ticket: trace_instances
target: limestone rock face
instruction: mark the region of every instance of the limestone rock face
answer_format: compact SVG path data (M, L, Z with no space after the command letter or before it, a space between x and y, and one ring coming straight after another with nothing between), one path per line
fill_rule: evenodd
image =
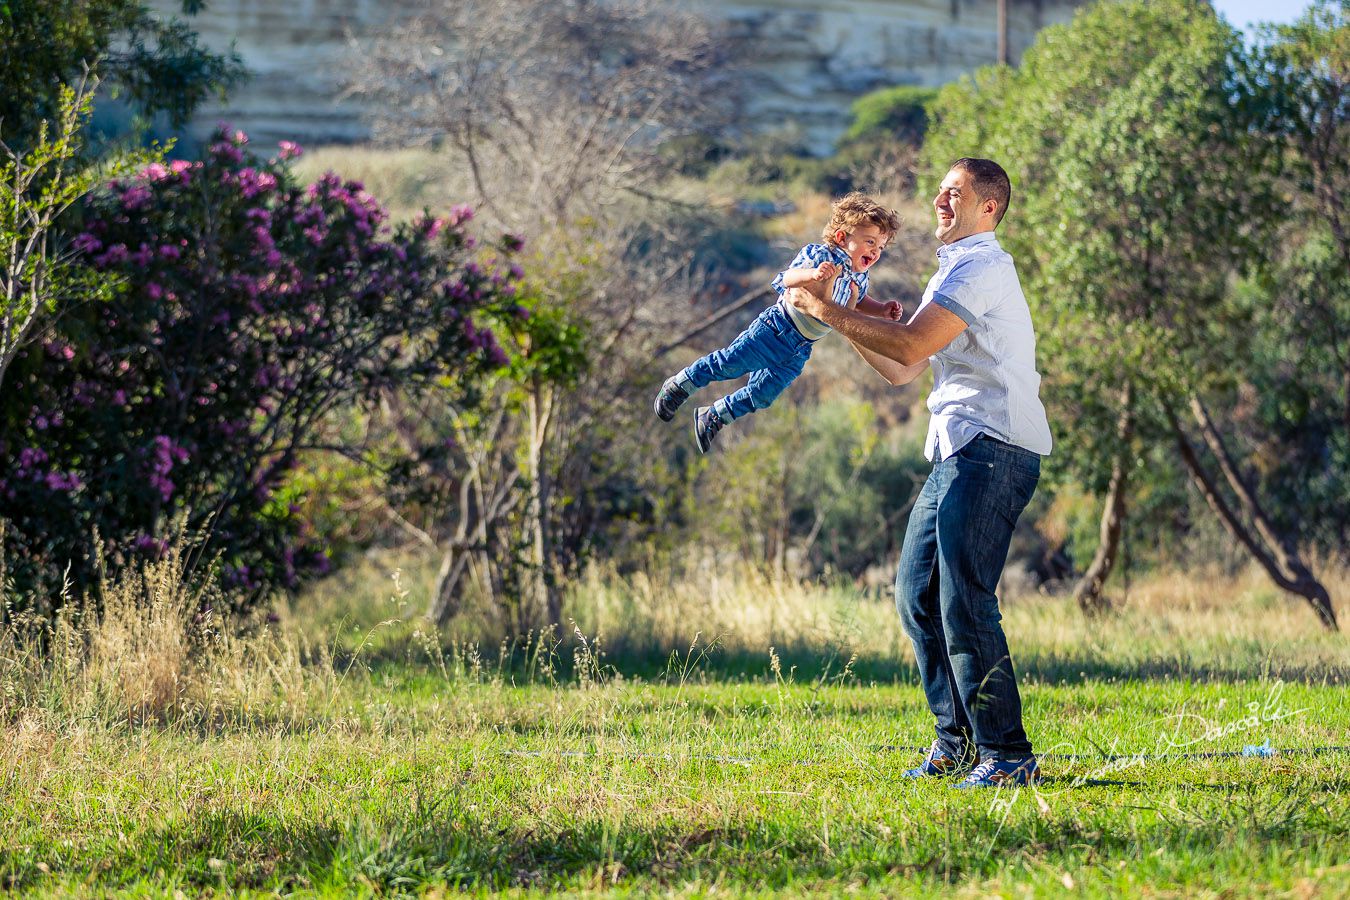
M845 126L851 101L872 88L895 84L940 85L997 58L996 0L688 0L693 6L749 40L745 65L754 81L746 112L750 131L797 126L814 152L826 153ZM246 129L260 144L287 138L315 144L358 141L368 136L360 99L341 96L346 66L354 50L349 42L376 34L409 6L403 0L214 0L190 22L209 46L221 50L233 44L254 76L224 103L203 108L192 127L193 136L202 137L221 119ZM1009 0L1009 49L1015 61L1043 26L1068 20L1084 0ZM165 15L181 14L181 0L150 0L150 6Z

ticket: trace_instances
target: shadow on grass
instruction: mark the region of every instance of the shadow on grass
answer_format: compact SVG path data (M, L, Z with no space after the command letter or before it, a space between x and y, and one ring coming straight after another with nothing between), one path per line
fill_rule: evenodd
M1090 681L1180 681L1243 683L1258 679L1277 679L1292 683L1320 683L1345 677L1330 663L1306 663L1237 659L1220 663L1173 657L1132 660L1108 660L1085 649L1083 655L1031 650L1014 651L1014 660L1020 679L1050 684L1078 684ZM763 650L721 646L689 652L689 648L618 642L605 646L598 660L601 669L653 683L766 681L776 679L767 645ZM774 645L782 679L797 683L839 683L918 684L917 671L909 655L856 654L845 647L799 642ZM436 668L422 648L400 642L365 649L354 661L372 671L404 672L409 669ZM532 663L523 650L482 649L481 672L518 684L546 683L537 660ZM551 660L552 681L573 682L578 678L576 655L579 645L570 639L558 645ZM353 662L351 654L338 657L339 670Z

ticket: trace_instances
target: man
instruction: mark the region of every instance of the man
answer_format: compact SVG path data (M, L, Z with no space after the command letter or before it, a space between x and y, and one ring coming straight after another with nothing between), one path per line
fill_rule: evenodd
M962 158L945 175L933 204L937 215L938 269L928 284L918 310L908 323L880 320L838 306L803 288L792 292L792 303L840 332L876 371L894 385L909 383L931 365L935 381L927 403L932 415L924 453L935 463L910 515L896 581L896 603L905 629L913 643L922 683L938 735L922 764L904 774L918 778L956 775L979 758L959 788L1031 783L1039 777L1036 759L1022 725L1021 703L995 594L1017 519L1033 495L1039 476L1041 457L1051 450L1051 437L1040 395L1031 317L1010 255L1001 249L994 232L1007 210L1011 195L1007 172L991 160Z

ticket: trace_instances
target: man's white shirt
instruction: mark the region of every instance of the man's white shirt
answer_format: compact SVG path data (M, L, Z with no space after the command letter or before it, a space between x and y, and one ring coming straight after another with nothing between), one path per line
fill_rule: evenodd
M993 231L973 235L938 249L938 268L925 289L919 312L932 302L959 316L968 326L950 344L929 358L935 382L927 403L932 416L924 453L931 460L946 460L981 433L1045 456L1052 450L1052 440L1046 414L1039 397L1040 376L1035 366L1035 339L1030 312L1011 255L1002 249Z

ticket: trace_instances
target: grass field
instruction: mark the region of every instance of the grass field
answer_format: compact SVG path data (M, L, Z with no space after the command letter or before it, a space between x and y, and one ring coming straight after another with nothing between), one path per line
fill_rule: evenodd
M0 741L0 886L46 895L117 892L381 894L556 890L692 896L808 893L889 896L1345 896L1350 893L1350 752L1302 752L1350 743L1349 650L1344 635L1322 635L1309 612L1270 594L1258 579L1160 578L1134 589L1128 608L1106 622L1084 623L1061 597L1010 600L1005 618L1023 681L1028 729L1045 758L1046 781L1038 790L957 792L946 783L909 783L899 776L927 741L931 726L888 603L840 589L801 587L743 575L713 589L603 576L578 586L572 608L595 641L534 642L503 662L469 644L438 642L395 613L416 602L420 582L394 597L381 581L334 582L293 609L274 632L173 661L155 657L164 634L127 628L81 671L36 662L11 640L5 649L4 741ZM1294 752L1245 758L1243 747L1267 743ZM304 631L327 634L326 650L306 650Z

